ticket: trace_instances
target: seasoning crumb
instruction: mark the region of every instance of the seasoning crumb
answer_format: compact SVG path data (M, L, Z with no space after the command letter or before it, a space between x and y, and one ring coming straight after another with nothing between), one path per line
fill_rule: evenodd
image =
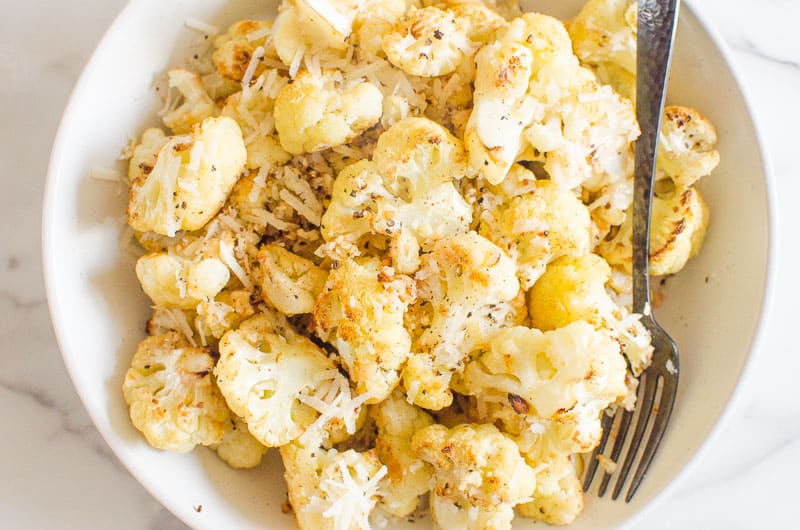
M281 509L282 513L287 514L291 513L293 511L290 502L287 500L281 504Z
M203 505L201 504L197 504L199 505L194 506L194 509L197 513L201 513L203 509Z

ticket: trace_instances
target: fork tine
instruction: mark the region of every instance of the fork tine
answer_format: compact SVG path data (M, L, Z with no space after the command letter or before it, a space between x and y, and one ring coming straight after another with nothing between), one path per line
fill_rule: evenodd
M633 437L615 485L612 495L612 501L617 499L626 481L629 472L636 458L645 431L651 415L653 403L657 388L658 377L651 374L645 374L646 381L644 390L642 394L642 401L636 405L640 412L635 427Z
M623 414L617 434L617 436L610 458L614 462L616 462L625 444L627 437L629 426L633 416L633 411L629 411L625 410ZM598 496L601 497L605 494L612 475L606 472L602 479L598 493Z
M591 455L585 475L583 486L584 491L588 490L594 478L598 465L597 455L604 453L603 452L608 441L616 414L610 415L603 411L602 427L603 433L600 442Z
M626 502L630 502L647 472L651 462L663 436L674 405L678 380L677 373L674 377L662 376L663 382L663 386L658 411L656 415L651 433L638 467L634 474L632 481L625 498Z

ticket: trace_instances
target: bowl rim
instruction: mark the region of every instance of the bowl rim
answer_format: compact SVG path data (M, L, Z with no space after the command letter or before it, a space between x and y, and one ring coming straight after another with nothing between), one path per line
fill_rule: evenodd
M778 249L778 220L773 167L765 136L739 68L732 58L732 52L719 30L708 19L693 8L690 2L683 2L681 9L693 18L714 44L742 96L745 114L752 127L763 172L767 211L767 244L764 283L755 330L748 346L748 352L727 402L703 441L681 470L645 504L618 526L617 530L630 529L672 494L696 468L716 441L738 405L764 341L765 327L774 298L774 294ZM74 373L77 368L69 359L76 358L68 340L69 333L63 319L63 305L57 293L56 282L56 256L53 239L54 205L57 199L55 191L65 148L67 124L71 122L77 112L76 98L98 67L95 60L108 38L141 0L128 0L105 31L84 64L80 74L69 95L51 148L42 202L41 249L45 292L51 323L62 360L79 399L106 444L126 469L151 496L185 524L191 524L190 513L187 509L159 496L121 449L111 442L112 432L99 419L99 413L90 403L83 389L76 385Z

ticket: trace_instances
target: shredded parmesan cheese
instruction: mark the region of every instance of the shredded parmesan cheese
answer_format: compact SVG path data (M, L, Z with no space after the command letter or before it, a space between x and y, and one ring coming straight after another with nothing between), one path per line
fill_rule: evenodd
M253 284L248 276L235 257L233 251L233 247L221 239L219 245L220 253L220 257L223 262L240 281L247 290L253 290Z

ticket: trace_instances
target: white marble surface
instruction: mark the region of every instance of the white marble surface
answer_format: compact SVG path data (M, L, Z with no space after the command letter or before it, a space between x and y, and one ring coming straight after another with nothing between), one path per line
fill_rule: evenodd
M40 253L40 208L49 150L63 106L85 60L125 0L0 1L0 159L2 163L0 205L0 343L4 344L0 374L0 499L1 528L13 529L177 529L185 526L157 503L120 465L99 436L82 407L64 369L49 322L41 276ZM795 174L800 103L800 43L795 22L800 16L799 0L696 0L692 4L718 26L733 51L733 57L742 74L775 167L775 184L779 214L779 259L775 304L770 310L763 345L734 413L704 459L674 493L637 526L637 530L685 529L724 530L800 528L796 479L800 474L800 402L796 377L800 374L794 304L800 292L798 276L792 275L798 256L793 228L800 226L800 208L789 202L800 195L800 183Z

